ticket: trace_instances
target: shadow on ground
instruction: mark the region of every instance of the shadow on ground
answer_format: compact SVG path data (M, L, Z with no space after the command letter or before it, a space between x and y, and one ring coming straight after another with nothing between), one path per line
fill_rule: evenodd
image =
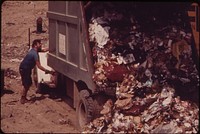
M36 95L33 95L29 101L30 103L34 103L34 102L42 100L46 98L47 98L58 101L59 100L61 101L63 97L63 93L57 92L59 91L54 88L51 88L46 85L43 85L41 89L36 91Z
M5 94L13 94L14 92L10 89L5 89L5 88L1 90L1 97Z

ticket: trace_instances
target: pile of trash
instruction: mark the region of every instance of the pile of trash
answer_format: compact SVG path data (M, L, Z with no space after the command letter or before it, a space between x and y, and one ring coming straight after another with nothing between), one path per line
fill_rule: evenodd
M179 133L183 133L187 132L196 133L198 132L199 108L194 104L187 100L183 100L177 95L184 95L191 94L198 91L199 85L199 75L195 64L192 59L192 51L191 47L192 43L192 35L188 27L185 23L180 13L175 13L172 20L167 20L161 21L162 19L157 16L150 16L141 22L134 7L122 10L121 5L108 3L103 6L99 4L95 9L89 23L89 32L90 42L92 49L94 61L94 66L95 70L93 78L98 90L107 92L108 90L115 94L116 98L116 101L108 100L105 104L101 113L102 116L94 120L87 125L84 132L104 132L109 133L113 132L154 133L158 132Z
M10 68L6 68L8 69L5 69L4 76L8 77L12 79L16 79L18 77L18 73Z
M162 89L161 93L155 93L146 95L144 98L136 97L132 97L131 98L132 94L126 94L126 97L118 98L116 102L111 101L113 100L108 100L105 104L101 112L102 116L93 120L93 121L88 124L84 131L86 133L90 132L95 133L103 132L108 133L118 132L123 133L129 132L130 133L198 133L199 117L199 109L190 103L186 101L181 101L179 97L174 97L174 89L172 88L166 87Z

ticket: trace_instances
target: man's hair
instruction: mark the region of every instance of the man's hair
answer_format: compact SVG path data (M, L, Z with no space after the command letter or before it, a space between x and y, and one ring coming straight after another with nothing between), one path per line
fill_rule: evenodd
M39 39L35 39L32 43L32 47L36 46L38 44L36 43L41 43L41 40Z

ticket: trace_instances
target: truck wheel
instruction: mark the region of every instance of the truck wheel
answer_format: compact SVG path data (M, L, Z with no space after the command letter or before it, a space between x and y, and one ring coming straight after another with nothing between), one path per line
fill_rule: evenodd
M80 97L78 105L76 109L77 119L77 125L79 130L83 130L84 126L91 121L92 121L92 120L94 116L93 113L94 115L94 103L92 97L89 97L90 94L89 93L87 90L81 90L79 94L79 98Z

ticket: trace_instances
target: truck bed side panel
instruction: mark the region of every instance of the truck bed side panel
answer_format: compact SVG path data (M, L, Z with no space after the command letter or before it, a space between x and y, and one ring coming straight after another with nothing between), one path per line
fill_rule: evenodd
M88 34L88 32L84 24L83 25L84 17L82 11L81 2L77 1L49 1L49 10L47 16L49 19L49 51L47 64L55 70L61 73L75 81L82 81L86 83L89 89L95 90L95 85L92 79L93 71L93 67L91 63L91 57L87 39L85 34Z

